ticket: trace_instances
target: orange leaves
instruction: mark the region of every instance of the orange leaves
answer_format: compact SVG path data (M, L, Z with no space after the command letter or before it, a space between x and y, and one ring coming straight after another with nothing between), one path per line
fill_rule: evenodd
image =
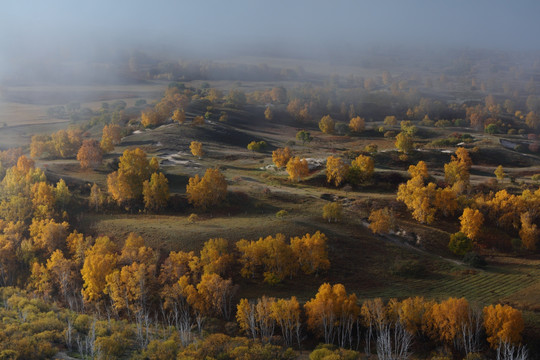
M163 173L159 172L160 173L153 173L150 178L150 181L146 180L143 184L143 188L142 193L145 206L145 209L152 211L158 211L166 206L170 195L169 192L168 180Z
M356 117L355 117L350 120L349 127L351 130L352 131L358 133L362 132L365 128L365 123L364 119L358 116Z
M77 159L80 163L81 169L86 169L90 167L95 167L101 164L103 155L100 146L96 140L90 139L85 139L77 154Z
M520 221L521 219L521 230L519 231L519 235L521 239L522 243L528 250L535 251L540 235L537 225L533 223L533 218L529 212L521 213Z
M201 142L193 141L192 141L190 145L190 149L192 154L197 157L200 158L204 155L204 153Z
M479 210L474 210L470 208L465 208L461 217L459 218L461 223L461 232L465 234L469 239L475 240L478 238L482 226L484 221L484 218L482 214Z
M100 144L101 149L105 152L109 152L113 150L115 146L121 141L121 126L113 124L108 124L110 125L105 125L102 131L102 138Z
M143 186L143 182L149 179L152 173L156 172L160 165L155 161L148 161L146 154L143 150L137 148L133 150L125 150L120 159L118 171L111 173L107 178L108 190L112 197L119 204L140 198L142 194Z
M241 273L242 277L252 277L258 272L263 272L265 282L272 284L282 281L287 276L295 275L300 265L305 273L310 273L315 272L321 269L327 269L330 264L327 257L326 240L326 236L318 231L312 235L307 234L301 238L291 238L291 246L287 245L284 235L278 233L275 237L269 236L265 238L261 238L257 241L250 241L243 239L236 243L236 247L240 253L240 257L239 261L242 266Z
M94 245L90 249L86 251L84 263L81 272L84 283L82 292L85 300L88 301L97 301L102 297L107 283L106 278L115 268L117 263L117 255L115 252L115 245L107 236L97 238Z
M462 326L468 323L469 315L469 304L465 298L450 298L440 303L435 303L428 311L426 315L427 321L424 326L425 329L432 338L438 339L444 342L450 343L456 339L461 337Z
M387 233L395 227L394 220L394 216L389 208L385 207L385 208L377 210L373 210L370 214L368 219L370 223L369 226L370 230L374 233Z
M307 316L308 327L313 330L323 334L326 343L332 343L335 337L338 336L338 342L341 342L340 337L347 337L348 325L354 323L360 312L360 308L357 304L357 298L354 293L349 295L342 284L337 284L333 286L328 283L324 283L320 287L316 296L305 304L305 308Z
M298 182L302 179L308 176L309 170L307 160L296 157L292 157L288 162L286 168L287 173L289 174L289 178L291 181Z
M349 170L349 166L340 158L332 156L328 156L326 163L326 172L327 182L329 183L333 182L336 187L340 185L345 179Z
M276 166L276 167L281 168L285 167L291 158L293 156L289 147L284 147L286 148L279 148L272 152L272 160Z
M189 178L189 183L186 188L186 192L188 197L189 202L195 206L204 210L216 205L220 203L225 197L227 193L227 184L224 176L216 169L207 169L204 176L201 179L198 174L195 177Z
M524 329L524 322L520 311L511 307L512 306L496 304L484 307L483 311L484 319L484 326L486 330L487 339L492 348L496 348L502 343L510 343L516 345L521 342L521 334Z
M322 132L327 134L331 134L334 132L335 126L335 122L330 115L324 115L319 122L319 127Z
M291 238L291 247L293 252L297 258L301 268L305 274L311 274L316 272L320 269L326 270L330 267L330 263L328 259L327 246L326 244L327 240L326 236L318 231L312 235L306 234L302 237L297 237Z

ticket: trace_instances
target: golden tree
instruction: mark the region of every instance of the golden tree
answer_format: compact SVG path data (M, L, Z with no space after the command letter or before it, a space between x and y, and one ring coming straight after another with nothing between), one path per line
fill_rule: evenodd
M374 162L372 157L363 155L360 154L357 158L352 161L349 171L347 175L348 180L353 184L359 184L364 183L370 180L374 173Z
M412 137L404 132L400 132L396 137L395 145L398 150L406 154L410 153L413 149L413 141Z
M469 239L476 240L480 233L484 220L482 213L478 209L465 208L461 217L459 218L461 226L460 231L466 235Z
M519 233L523 246L529 250L534 251L536 250L536 248L540 234L537 228L537 225L533 223L533 218L530 212L525 212L520 215L521 224L521 228Z
M330 266L330 262L328 259L327 244L326 246L327 240L326 235L318 231L312 235L306 234L302 237L297 237L291 238L291 248L296 257L299 264L303 272L307 274L317 273L319 269L327 270Z
M272 160L276 166L276 167L281 168L285 167L290 159L291 159L292 155L291 151L289 147L284 147L286 148L279 148L273 151L272 154Z
M354 324L360 313L360 308L357 304L357 298L355 294L347 294L345 287L341 284L336 284L333 286L328 283L324 283L320 287L316 296L305 304L305 308L308 319L307 318L308 327L314 331L321 333L324 337L325 343L331 343L336 335L339 345L344 346L346 340L352 330L352 324Z
M153 109L147 109L149 110L142 111L141 114L141 124L146 128L158 125L162 123L164 119L160 113L160 112Z
M160 173L152 173L150 180L145 180L143 184L143 188L142 192L145 206L145 209L152 211L158 211L166 207L168 200L170 196L169 191L168 180L163 173L159 172Z
M498 181L503 181L506 176L506 175L502 166L503 165L500 165L495 169L494 174L495 174Z
M322 132L327 134L331 134L334 132L335 128L335 122L330 115L324 115L319 122L319 127Z
M103 195L101 190L98 185L95 183L91 186L90 195L88 199L89 205L90 207L95 209L96 213L97 211L98 213L100 206L102 206L105 200L104 195Z
M447 187L445 188L440 188L436 190L435 198L433 204L436 209L445 216L452 216L459 208L456 192L451 188Z
M102 133L102 137L100 145L101 149L105 152L109 152L113 150L115 146L121 141L121 126L113 124L109 124L104 126Z
M233 264L234 258L233 254L229 252L229 244L227 240L223 238L216 238L212 239L209 239L204 245L200 253L200 262L204 273L215 273L221 276L224 276Z
M412 177L406 184L400 184L398 188L397 199L399 201L403 201L408 209L412 211L412 216L418 221L424 223L432 223L435 218L436 209L433 205L435 201L436 193L436 185L433 183L424 184L425 180L428 176L427 167L424 161L420 161L416 166L411 165L408 170Z
M508 343L516 345L519 345L522 339L521 334L524 329L524 322L520 311L511 307L512 306L496 304L484 307L483 311L484 319L484 326L486 330L487 339L492 348L497 348L502 343Z
M450 298L442 302L433 304L426 314L426 321L424 324L424 329L433 339L440 340L447 343L451 343L456 340L462 338L462 330L469 320L469 304L465 298Z
M342 213L343 209L341 203L337 202L330 202L332 203L328 203L323 206L323 219L328 220L328 222L333 222L331 221L337 222L341 220L342 218Z
M469 155L468 150L460 146L456 151L456 157L452 156L450 163L444 165L445 177L446 182L455 190L458 194L463 192L463 190L467 188L469 184L470 173L469 173L472 163L472 161Z
M266 120L272 120L274 116L274 114L270 106L267 106L265 110L264 115Z
M125 150L120 159L118 171L112 173L107 177L108 190L115 201L120 204L129 201L139 199L142 194L143 185L144 181L149 179L152 173L154 173L158 170L159 166L157 159L148 160L144 151L139 148L132 150Z
M172 120L182 124L185 122L186 118L185 113L183 109L182 109L179 108L174 111L172 116Z
M271 304L271 316L278 324L281 330L282 335L286 345L288 346L292 346L295 336L299 346L301 337L300 333L301 323L301 311L299 303L294 296L289 299L278 299Z
M394 229L395 225L394 215L391 210L387 207L380 209L371 211L368 221L370 222L369 226L370 230L374 233L388 233L389 231Z
M192 121L192 126L195 126L204 125L205 121L204 117L201 115L199 116L195 116Z
M193 156L197 156L200 159L204 154L204 153L201 142L193 141L192 141L190 145L190 149Z
M189 182L186 188L186 192L188 196L188 201L196 207L203 209L207 209L218 204L225 199L227 192L227 183L224 176L220 173L218 169L207 169L204 176L201 179L198 174L195 177L189 178Z
M308 165L307 160L296 157L291 157L287 164L286 169L288 174L291 181L299 182L302 179L308 176L309 172L309 168Z
M88 139L83 141L82 145L77 154L77 159L80 163L81 168L84 169L91 167L95 167L101 164L103 155L102 156L102 151L99 144L96 140Z
M334 182L335 186L339 186L345 179L349 169L349 166L340 158L332 156L328 156L326 163L326 175L328 183Z
M359 133L365 130L365 120L362 118L358 116L353 118L352 118L349 123L349 128L354 132Z
M84 263L81 272L83 280L83 287L82 291L85 301L96 301L101 298L107 284L106 277L115 269L117 261L117 255L115 251L116 248L114 244L107 236L103 237L99 237L95 240L95 244L90 249L86 251Z
M50 255L55 250L64 246L68 231L69 224L66 222L58 223L52 219L45 219L41 220L33 219L32 223L29 228L30 236L35 247L44 251L46 255Z
M397 121L396 116L386 116L384 120L384 125L390 126L394 126L397 125Z

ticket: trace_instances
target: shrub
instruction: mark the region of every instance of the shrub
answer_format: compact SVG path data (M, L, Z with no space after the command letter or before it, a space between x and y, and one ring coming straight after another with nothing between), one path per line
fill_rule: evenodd
M189 223L194 223L198 221L199 220L199 216L197 214L193 213L189 215L188 219L187 219Z
M288 215L288 211L283 209L281 210L280 210L276 213L276 217L278 218L282 218Z
M462 256L471 251L473 247L473 243L471 239L467 237L464 233L458 231L457 233L450 235L450 239L448 247L454 254Z
M427 269L424 263L419 261L413 260L403 262L399 263L394 266L393 273L398 275L410 277L420 278L424 277L427 273Z
M261 152L265 150L267 148L267 144L265 141L261 141L257 142L256 141L252 141L247 145L247 149L251 151Z
M477 268L485 267L487 264L484 257L481 256L475 252L469 252L464 256L463 261L464 263L470 266Z

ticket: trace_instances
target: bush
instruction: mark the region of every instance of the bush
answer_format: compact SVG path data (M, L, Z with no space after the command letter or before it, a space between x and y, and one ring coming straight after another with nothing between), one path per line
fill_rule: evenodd
M247 149L251 151L261 152L265 150L267 148L267 144L265 141L261 141L257 142L256 141L252 141L247 145Z
M472 250L473 246L472 240L465 235L465 234L461 232L457 232L457 233L450 235L450 239L448 247L454 254L463 256Z
M484 257L481 256L475 252L469 252L464 256L463 261L464 263L470 266L477 268L485 267L487 264Z
M408 261L402 262L395 265L393 271L394 274L404 276L411 277L420 278L424 277L427 273L427 269L424 263L414 260L410 260Z
M283 209L281 210L280 210L276 213L276 217L278 218L282 218L288 215L288 211Z

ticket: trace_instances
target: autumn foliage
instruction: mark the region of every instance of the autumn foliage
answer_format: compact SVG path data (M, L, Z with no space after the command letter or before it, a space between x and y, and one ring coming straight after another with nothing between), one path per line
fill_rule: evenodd
M197 175L189 179L189 182L186 188L186 194L187 192L189 202L198 208L205 210L212 206L219 204L220 202L224 200L227 193L227 183L224 176L216 169L207 169L203 177L202 178Z

